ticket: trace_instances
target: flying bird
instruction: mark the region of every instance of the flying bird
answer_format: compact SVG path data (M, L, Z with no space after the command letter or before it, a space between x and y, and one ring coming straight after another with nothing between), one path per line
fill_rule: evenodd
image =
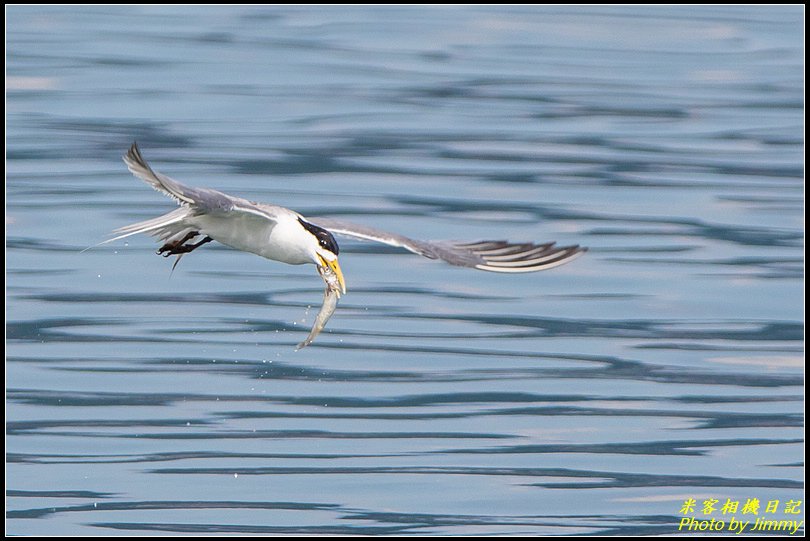
M346 292L346 283L338 261L339 247L334 234L400 247L428 258L442 260L453 265L503 273L526 273L548 269L567 263L588 250L577 245L558 247L552 242L542 244L499 241L460 242L444 241L422 241L341 220L325 218L307 218L292 210L279 206L251 201L212 189L189 186L153 170L143 157L137 145L133 143L123 159L130 171L158 191L174 199L180 207L159 217L119 228L112 233L116 235L100 244L104 244L145 232L163 243L156 253L165 257L176 255L175 266L184 255L212 241L216 241L237 250L253 253L269 259L293 265L314 264L326 285L323 304L310 335L298 345L298 349L310 344L323 328L336 307L338 298Z

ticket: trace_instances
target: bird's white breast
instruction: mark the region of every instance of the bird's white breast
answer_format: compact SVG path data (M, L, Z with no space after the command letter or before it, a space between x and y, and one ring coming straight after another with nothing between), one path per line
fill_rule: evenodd
M199 228L200 232L209 236L215 240L238 250L254 253L266 258L290 264L313 263L309 250L312 241L311 236L299 224L295 213L289 211L280 213L276 222L254 215L242 212L233 212L197 215L192 219L194 225Z

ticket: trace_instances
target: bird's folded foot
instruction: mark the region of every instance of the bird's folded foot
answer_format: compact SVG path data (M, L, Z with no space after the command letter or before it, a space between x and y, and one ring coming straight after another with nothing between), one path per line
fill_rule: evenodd
M163 256L163 257L167 257L176 253L186 253L184 252L176 252L187 242L195 237L200 233L195 231L191 231L185 235L182 239L165 243L156 253Z
M185 244L190 240L199 235L199 232L192 231L180 240L166 243L157 251L157 254L167 257L174 255L181 255L187 253L189 253L195 249L213 240L211 237L207 236L200 241L194 244Z

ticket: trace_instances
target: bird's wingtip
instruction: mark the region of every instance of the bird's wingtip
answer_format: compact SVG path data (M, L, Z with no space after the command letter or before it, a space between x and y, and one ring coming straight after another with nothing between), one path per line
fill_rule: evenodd
M139 147L137 141L133 141L126 153L126 156L130 156L135 155L139 153Z

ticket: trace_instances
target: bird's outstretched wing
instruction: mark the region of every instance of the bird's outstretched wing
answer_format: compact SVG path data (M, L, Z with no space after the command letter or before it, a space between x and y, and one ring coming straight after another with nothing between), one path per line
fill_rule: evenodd
M137 177L148 183L156 190L174 199L180 206L191 207L197 213L225 213L230 212L250 214L269 221L276 221L277 216L268 210L276 210L280 207L251 202L242 198L229 195L214 189L193 187L184 184L152 169L143 157L137 144L134 142L123 158L129 170Z
M336 234L385 244L406 249L414 253L433 259L440 259L453 265L503 273L525 273L549 269L568 262L584 253L588 249L577 245L559 247L553 242L541 244L529 243L513 243L502 241L459 242L451 241L424 241L412 239L404 236L341 220L319 217L306 219Z
M112 232L114 236L100 243L96 246L116 241L140 233L147 233L164 242L182 237L200 228L189 223L189 219L201 214L230 213L235 216L241 213L260 221L275 222L278 215L273 212L277 207L255 203L211 189L188 186L151 168L140 152L137 143L133 143L123 159L131 173L150 185L156 190L174 199L181 208L158 217L122 227Z
M212 189L191 187L158 172L152 169L143 157L136 143L133 143L123 159L132 174L149 184L156 190L172 198L181 206L192 206L208 211L230 211L236 199L221 192Z

